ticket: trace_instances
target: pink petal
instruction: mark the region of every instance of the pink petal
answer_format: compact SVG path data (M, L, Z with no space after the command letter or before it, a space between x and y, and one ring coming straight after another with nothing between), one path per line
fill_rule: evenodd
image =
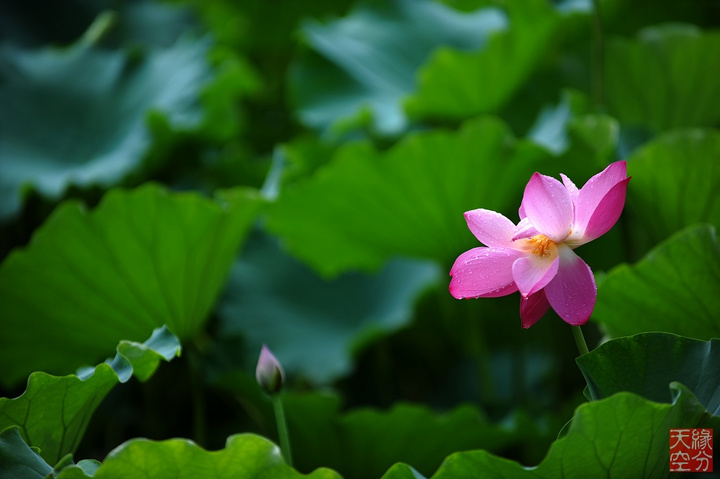
M544 289L548 301L553 308L564 321L572 325L581 325L586 323L592 314L596 300L597 290L593 274L589 266L566 245L558 245L559 267L556 276Z
M512 264L512 274L516 285L521 294L524 298L529 296L545 287L555 276L558 271L558 267L559 263L557 255L549 256L540 256L533 254L529 254L520 258Z
M519 239L528 238L540 234L540 233L534 226L526 216L520 221L515 229L515 233L512 238L512 241L515 241Z
M521 298L520 311L522 327L526 329L530 327L534 324L546 313L550 306L543 289L525 298Z
M574 203L577 198L579 190L576 186L568 177L561 173L560 175L562 179L564 185Z
M521 220L526 218L527 215L526 215L524 207L521 201L521 205L518 211L519 215L519 216L521 219Z
M535 172L525 188L522 204L527 217L537 230L557 243L562 242L568 236L573 220L573 203L567 189L558 180Z
M451 294L457 299L485 297L498 297L513 293L517 290L512 273L512 265L523 253L512 249L477 247L462 254L457 258L450 271L452 278L449 288Z
M619 217L624 205L625 191L628 182L626 161L619 161L611 164L606 169L589 179L583 187L579 190L576 202L575 222L574 227L582 236L586 235L592 219L593 239L605 233L612 227ZM601 211L595 220L593 218L599 210ZM588 238L585 242L591 241Z
M480 242L489 247L507 247L511 246L513 234L515 230L515 226L513 222L501 214L490 210L482 209L476 209L466 212L464 215L469 228L474 235Z
M585 243L591 241L603 235L612 228L619 218L623 210L626 197L627 187L630 177L613 186L602 199L589 220L581 240Z

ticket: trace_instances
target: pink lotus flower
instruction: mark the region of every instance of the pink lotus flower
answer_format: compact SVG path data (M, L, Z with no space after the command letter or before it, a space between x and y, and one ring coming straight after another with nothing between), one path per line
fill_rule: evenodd
M452 278L449 288L455 298L499 297L519 291L521 295L520 313L523 327L528 328L537 322L551 306L564 321L572 325L581 325L587 322L594 308L597 290L593 274L589 266L572 250L608 232L619 218L624 206L628 181L625 160L610 165L579 189L566 176L561 174L563 182L535 172L527 184L519 211L520 221L517 226L504 216L494 211L479 209L466 212L464 216L472 233L485 247L474 248L460 255L450 270Z

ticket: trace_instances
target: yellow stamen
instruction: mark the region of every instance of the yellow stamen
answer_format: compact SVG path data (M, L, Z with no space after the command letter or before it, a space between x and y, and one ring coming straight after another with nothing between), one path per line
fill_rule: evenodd
M546 235L539 234L531 237L529 240L532 246L532 253L538 256L545 257L550 256L551 254L550 248L556 244L550 239Z

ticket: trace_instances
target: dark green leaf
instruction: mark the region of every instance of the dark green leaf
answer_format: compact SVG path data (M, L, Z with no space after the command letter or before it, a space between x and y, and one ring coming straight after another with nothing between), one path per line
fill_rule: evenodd
M403 463L396 463L387 471L383 478L400 479L426 479L426 476L422 475L413 468Z
M126 479L229 479L233 478L322 479L341 479L337 473L328 469L318 469L307 475L300 474L283 462L278 448L266 439L250 434L230 436L224 449L217 451L206 451L191 441L183 439L173 439L159 442L142 439L134 439L123 444L110 453L92 477L99 479L121 478ZM65 468L57 479L86 479L90 477L77 468Z
M633 236L630 248L637 254L643 254L656 244L689 225L706 222L720 227L720 169L720 133L715 130L683 130L662 135L635 152L628 160L628 172L633 178L628 187L627 210L628 219L627 224Z
M128 341L121 341L117 348L118 353L115 358L110 364L118 375L120 382L126 382L132 374L141 381L146 381L153 374L161 359L169 360L180 353L180 345L178 339L164 327L156 329L148 340L143 343Z
M682 231L660 245L639 262L633 265L623 264L611 270L598 286L598 296L593 318L602 325L612 337L626 336L648 331L662 331L703 340L720 337L720 297L717 293L720 289L720 249L714 227L709 226L694 226Z
M720 83L714 80L720 73L720 65L717 61L717 53L720 49L720 31L704 31L692 25L667 24L641 30L635 40L612 39L607 46L605 73L607 102L610 113L624 123L651 127L659 131L691 126L714 126L720 119Z
M0 479L41 479L46 477L53 469L35 452L27 445L21 436L18 427L8 427L0 432Z
M418 89L406 103L410 117L453 119L466 119L480 114L499 111L522 84L542 58L559 20L558 12L545 0L528 0L523 2L506 2L510 24L509 28L492 35L486 45L477 51L466 52L446 47L438 48L418 72Z
M406 325L412 316L414 300L420 292L438 280L439 272L437 264L397 260L391 262L375 276L349 274L332 281L323 280L305 266L285 255L271 239L259 237L249 243L232 271L225 299L218 310L221 320L220 334L225 337L241 336L245 339L249 356L248 365L256 362L262 344L268 344L288 373L303 376L317 383L328 383L352 370L352 357L369 339L387 334Z
M582 405L577 410L566 435L554 443L545 459L536 467L526 468L515 462L481 451L460 452L449 457L431 479L487 478L492 479L541 478L554 479L561 477L601 477L613 479L640 478L669 478L669 428L720 427L720 418L710 416L686 387L674 382L672 386L675 396L672 404L660 404L630 393L619 393L609 398ZM383 479L397 479L411 477L400 467L383 476Z
M170 48L131 52L102 50L81 41L65 49L46 49L34 51L22 51L6 45L0 48L0 143L3 159L0 163L0 220L14 214L20 207L22 189L30 185L45 196L58 199L70 185L85 187L94 185L113 186L130 174L139 170L154 141L146 122L150 111L176 129L187 130L199 126L203 116L199 104L199 95L212 76L206 60L208 41L178 41ZM172 81L168 81L168 72L172 73Z
M327 466L341 473L346 479L378 477L396 461L407 462L424 474L431 474L449 453L459 451L480 448L495 452L511 450L529 441L546 441L545 432L524 413L516 411L498 424L489 420L479 408L465 404L443 412L435 411L424 405L397 403L390 409L359 408L344 412L339 396L327 393L305 394L288 392L282 395L293 449L294 463L299 470L306 472L320 466ZM251 401L251 409L259 411L266 419L262 424L273 436L275 427L269 400L261 394L253 378L233 372L216 381L216 386L242 397L246 408Z
M80 460L76 466L82 470L85 474L89 476L93 476L102 463L96 460Z
M53 464L66 454L75 452L93 412L111 389L119 382L125 382L134 374L142 381L147 380L154 372L161 359L168 361L180 353L179 341L164 327L155 331L150 339L143 344L122 340L117 347L117 354L111 362L103 363L92 369L86 369L75 375L58 377L39 372L30 375L26 391L16 399L0 398L0 430L17 425L21 433L31 446L39 448L42 456L48 463Z
M467 405L458 407L445 413L437 413L424 406L397 403L392 409L385 411L358 409L342 415L338 413L339 405L335 398L324 398L316 396L297 396L286 402L292 437L295 444L300 444L296 450L303 453L297 460L298 467L307 469L314 464L323 464L341 472L346 479L380 477L393 463L402 462L410 464L419 472L429 475L436 469L447 455L457 451L480 449L497 452L516 445L525 438L537 438L536 426L520 413L500 425L493 424L475 407Z
M670 402L672 398L668 390L668 385L673 382L680 382L688 387L711 414L720 416L720 340L701 341L663 333L647 333L634 336L615 339L601 345L590 353L577 358L577 362L587 381L592 399L601 399L621 391L633 392L651 400L661 402Z
M284 191L269 213L268 228L282 237L291 251L323 274L332 275L351 268L375 269L395 255L438 260L449 266L457 255L478 244L467 228L463 215L465 211L480 207L503 212L515 220L523 189L530 176L548 160L549 154L534 144L514 140L503 123L493 118L483 118L466 124L457 132L434 131L409 135L387 152L379 152L365 144L352 144L339 150L330 164L313 177L294 188Z
M0 337L0 383L13 384L36 370L65 374L84 364L97 362L122 339L143 340L155 328L164 324L182 340L190 338L201 328L221 289L247 229L255 218L259 203L252 193L241 190L227 190L221 199L213 201L194 194L169 193L153 184L132 191L116 190L109 192L95 211L89 212L75 202L62 204L36 233L27 249L14 251L0 266L0 323L3 333Z
M401 105L402 98L413 90L416 71L434 48L440 45L449 45L462 49L474 49L482 45L490 33L506 27L505 17L498 9L490 8L471 13L462 13L430 0L397 0L385 3L361 4L346 18L327 23L307 22L302 30L314 51L305 55L295 67L291 83L301 119L306 124L323 129L342 119L354 118L364 110L372 117L373 127L382 134L397 134L405 128L407 121Z

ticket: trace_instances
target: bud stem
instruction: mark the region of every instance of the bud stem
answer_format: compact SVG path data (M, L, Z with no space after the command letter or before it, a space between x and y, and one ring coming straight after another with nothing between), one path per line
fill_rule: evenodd
M271 395L272 402L277 425L281 451L283 457L286 463L290 466L292 466L292 456L287 424L285 417L281 396L278 392Z
M571 326L571 330L572 330L575 341L581 356L589 352L582 330L580 326Z

